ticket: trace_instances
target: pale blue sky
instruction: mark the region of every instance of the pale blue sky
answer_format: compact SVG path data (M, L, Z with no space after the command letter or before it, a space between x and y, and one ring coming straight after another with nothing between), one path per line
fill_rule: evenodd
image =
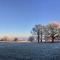
M1 35L6 34L15 34L13 35L20 34L29 34L31 30L33 25L41 23L39 24L49 24L47 23L51 21L54 20L52 21L57 20L55 21L60 22L60 0L0 0L0 33Z

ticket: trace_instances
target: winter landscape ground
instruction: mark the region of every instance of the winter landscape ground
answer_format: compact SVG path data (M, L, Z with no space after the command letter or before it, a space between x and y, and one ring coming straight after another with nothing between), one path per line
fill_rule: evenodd
M40 44L36 43L21 43L11 42L7 43L5 42L1 42L0 45L0 60L60 60L60 43L38 43Z

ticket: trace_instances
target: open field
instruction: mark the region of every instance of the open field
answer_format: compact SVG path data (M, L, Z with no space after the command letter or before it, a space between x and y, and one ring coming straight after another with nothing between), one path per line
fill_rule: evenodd
M23 43L9 42L11 43L4 42L0 42L0 60L60 60L60 43L38 43L40 44L36 43Z

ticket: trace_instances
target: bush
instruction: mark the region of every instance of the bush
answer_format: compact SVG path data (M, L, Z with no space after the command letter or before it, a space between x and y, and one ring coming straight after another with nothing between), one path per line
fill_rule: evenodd
M33 42L34 38L35 37L31 36L28 38L28 41Z

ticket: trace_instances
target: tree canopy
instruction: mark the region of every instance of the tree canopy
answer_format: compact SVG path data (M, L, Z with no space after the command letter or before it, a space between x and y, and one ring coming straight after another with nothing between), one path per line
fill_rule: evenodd
M45 37L50 37L51 38L51 42L54 42L54 39L60 35L60 27L59 29L60 25L56 22L52 22L48 24L43 26L42 24L38 24L33 27L32 30L32 34L37 36L38 44L40 40L42 42L43 35Z

